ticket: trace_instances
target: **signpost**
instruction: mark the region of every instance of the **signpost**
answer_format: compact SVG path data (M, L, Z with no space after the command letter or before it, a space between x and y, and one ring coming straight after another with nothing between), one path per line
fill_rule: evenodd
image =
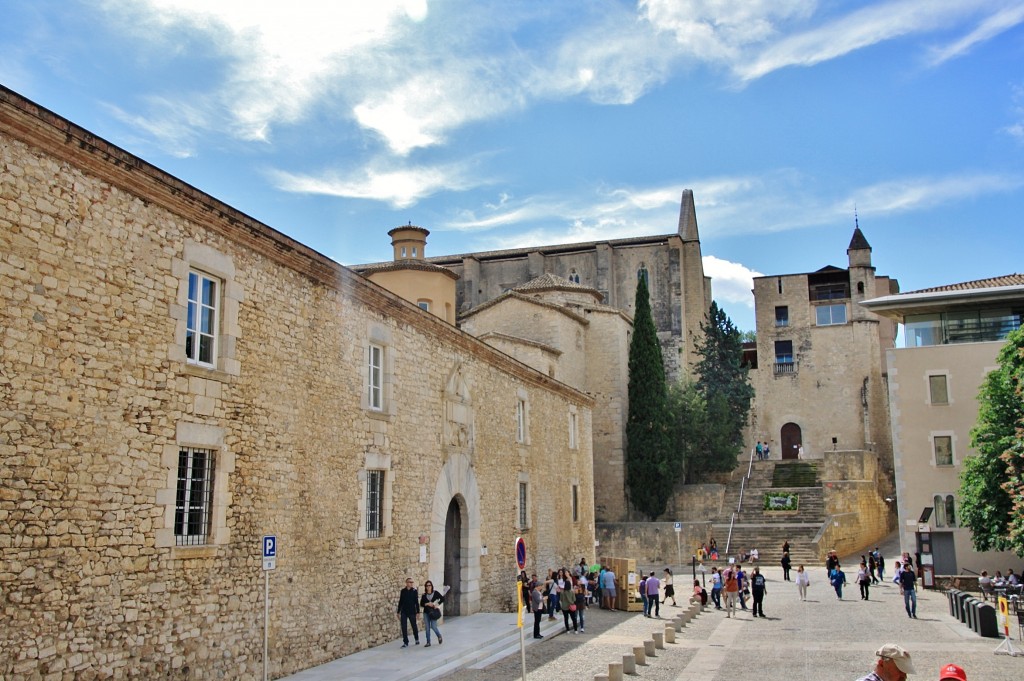
M269 619L269 571L276 569L277 545L276 535L267 535L262 537L262 567L264 575L264 584L265 588L264 599L265 608L264 615L263 678L267 681L268 677Z
M676 568L681 570L681 551L680 538L681 534L682 526L681 522L675 522L674 526L674 530L676 534L677 540L677 564L680 568Z
M517 569L515 582L517 590L518 616L518 626L520 634L522 680L526 681L525 638L523 624L523 612L525 605L522 601L522 596L523 584L519 582L519 576L521 572L525 570L526 562L526 548L524 539L520 535L515 542L515 552Z

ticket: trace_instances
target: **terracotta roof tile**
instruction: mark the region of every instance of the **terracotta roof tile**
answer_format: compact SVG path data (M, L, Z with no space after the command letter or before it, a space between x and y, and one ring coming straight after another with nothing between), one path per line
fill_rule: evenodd
M904 294L913 294L952 291L965 290L970 290L1024 285L1024 274L1014 273L990 278L970 281L923 289L913 291L901 292Z

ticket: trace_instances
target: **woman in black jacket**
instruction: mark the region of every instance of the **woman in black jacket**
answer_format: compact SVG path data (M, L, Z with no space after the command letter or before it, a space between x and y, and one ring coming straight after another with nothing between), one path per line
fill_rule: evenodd
M441 605L443 604L444 598L442 594L434 590L432 582L428 580L424 585L425 590L420 599L420 606L423 612L424 628L426 635L426 647L431 647L431 629L436 633L439 645L443 643L443 639L437 623L442 615Z

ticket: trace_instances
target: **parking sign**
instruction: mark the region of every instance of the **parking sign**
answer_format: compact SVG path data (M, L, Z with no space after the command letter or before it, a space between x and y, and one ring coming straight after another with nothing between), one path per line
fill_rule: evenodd
M277 541L275 535L268 535L263 537L262 544L262 551L263 569L264 571L276 569Z

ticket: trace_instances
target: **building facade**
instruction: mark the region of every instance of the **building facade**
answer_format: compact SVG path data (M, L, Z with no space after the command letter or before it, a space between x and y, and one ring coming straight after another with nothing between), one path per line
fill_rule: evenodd
M890 402L898 514L902 550L932 554L923 564L932 564L936 574L947 575L969 571L1018 569L1021 560L1009 552L975 552L969 530L958 523L960 476L963 460L974 454L969 434L978 417L977 395L985 375L997 366L996 357L1008 333L1024 323L1024 274L1012 275L868 299L861 304L872 312L903 324L905 346L888 351Z
M548 273L467 312L460 321L462 329L521 361L590 395L594 400L592 419L595 517L599 520L625 520L630 515L625 482L625 424L628 413L628 358L632 319L619 309L600 303L604 296L596 290Z
M276 677L396 638L393 609L405 576L451 586L447 615L513 609L508 580L515 537L525 537L531 564L542 569L593 554L591 397L495 350L434 315L10 91L0 87L0 424L0 631L0 678L255 678L263 666L261 537L277 536L277 566L270 576L270 672Z
M687 189L682 192L677 230L675 234L425 258L417 265L422 281L438 277L424 268L440 267L456 275L457 321L460 327L531 366L595 397L593 417L595 508L597 520L615 522L631 519L625 483L625 423L628 413L628 349L638 276L647 277L652 311L669 381L688 376L695 359L694 349L711 302L710 279L704 275L693 193ZM356 270L391 288L378 275L399 266L402 256L397 250L394 261L355 266Z
M805 458L821 458L824 451L865 450L878 452L883 467L891 468L891 447L883 353L893 346L897 324L860 307L859 301L899 290L896 280L877 275L871 263L871 248L858 226L847 249L848 269L827 266L810 273L762 276L754 279L754 291L757 338L757 368L750 372L756 395L751 418L752 439L769 443L772 458L796 459L802 449Z

